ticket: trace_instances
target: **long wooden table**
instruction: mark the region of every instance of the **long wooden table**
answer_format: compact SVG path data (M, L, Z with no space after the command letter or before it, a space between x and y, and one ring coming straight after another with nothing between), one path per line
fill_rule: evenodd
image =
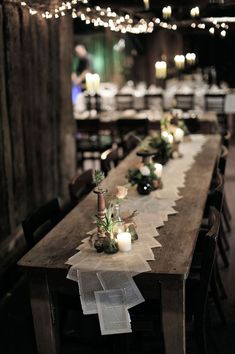
M216 159L220 148L220 136L208 136L207 140L192 167L186 174L186 187L181 190L183 198L177 201L176 207L178 214L170 216L168 221L163 228L159 229L159 241L163 247L154 249L156 261L149 261L154 279L160 280L162 291L162 311L163 329L166 354L185 354L185 283L189 270L208 192ZM81 240L85 237L85 233L92 228L93 217L96 212L96 195L92 193L74 209L42 240L20 260L19 265L25 269L29 275L31 294L31 302L38 350L38 354L54 354L59 353L58 325L56 307L57 293L62 292L74 292L78 293L77 284L65 279L69 267L64 263L76 252L75 249ZM107 177L105 184L112 194L116 185L126 183L125 175L128 169L135 166L139 159L133 151L117 168L111 179Z

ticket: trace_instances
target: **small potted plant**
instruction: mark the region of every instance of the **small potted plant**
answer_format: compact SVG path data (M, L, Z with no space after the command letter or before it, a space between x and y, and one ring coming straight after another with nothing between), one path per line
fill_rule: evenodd
M97 252L101 252L103 251L108 254L115 253L118 251L118 247L116 239L113 234L113 231L115 222L113 219L113 203L111 202L106 210L105 214L103 218L99 218L97 215L97 226L100 231L102 235L102 237L98 236L97 240L95 241L94 245L97 250Z

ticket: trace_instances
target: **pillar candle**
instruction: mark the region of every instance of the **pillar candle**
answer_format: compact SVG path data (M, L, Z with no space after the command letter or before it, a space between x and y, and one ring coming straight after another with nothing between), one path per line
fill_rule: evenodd
M100 76L97 74L93 74L92 81L93 79L93 89L95 93L98 93L100 85Z
M89 94L93 93L93 75L90 73L88 73L85 75L86 89L87 90Z
M156 78L163 79L165 79L167 75L167 65L165 61L157 61L155 64L155 68Z
M194 65L196 61L196 54L194 53L187 53L185 57L188 64L190 65Z
M124 232L117 234L117 241L119 249L119 251L123 252L127 252L131 250L131 234L128 232Z
M171 6L165 6L167 7L163 7L162 11L162 15L164 19L167 19L171 17L172 11Z
M184 55L176 55L174 58L175 64L177 69L184 69L185 63L185 59Z
M155 173L157 177L157 178L161 179L162 175L162 172L163 168L162 164L156 163L154 165L155 169Z

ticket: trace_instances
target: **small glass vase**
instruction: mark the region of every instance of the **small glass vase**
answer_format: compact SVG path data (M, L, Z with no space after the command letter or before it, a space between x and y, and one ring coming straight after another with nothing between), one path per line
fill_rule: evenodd
M137 188L138 193L142 195L146 195L150 194L152 190L153 190L152 185L148 178L142 178L140 182L138 183Z
M103 249L106 254L113 254L118 252L118 246L116 238L114 238L112 234L107 234L105 239L104 240L103 245Z
M116 203L113 208L113 223L114 221L113 232L113 233L115 237L118 233L126 231L125 230L125 224L121 217L120 212L120 204L118 203Z

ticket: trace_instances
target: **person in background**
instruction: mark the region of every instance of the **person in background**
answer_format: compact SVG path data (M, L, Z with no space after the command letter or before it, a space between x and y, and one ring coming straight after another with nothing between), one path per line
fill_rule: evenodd
M72 83L76 86L80 86L81 90L84 90L85 78L86 74L92 71L92 65L91 58L86 49L84 45L78 44L75 47L75 55L76 55L73 67L72 77Z

